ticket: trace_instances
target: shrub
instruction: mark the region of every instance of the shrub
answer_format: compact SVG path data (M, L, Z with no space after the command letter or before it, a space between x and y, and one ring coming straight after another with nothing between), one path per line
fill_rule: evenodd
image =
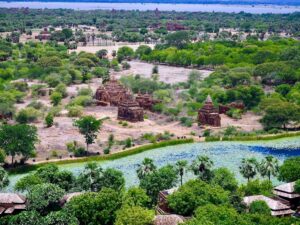
M125 141L125 146L123 147L128 148L132 147L132 139L131 138L127 138Z
M62 98L63 97L61 93L57 92L53 92L50 97L51 101L51 103L55 106L56 106L61 102Z
M110 148L108 147L104 149L104 154L109 154L110 152Z
M68 117L80 117L83 113L83 107L78 105L73 105L75 106L69 106L68 109Z
M48 128L53 126L53 121L54 123L53 117L54 116L50 113L49 112L45 118L45 123Z
M51 157L58 157L58 155L57 151L53 150L52 152L51 150Z
M62 109L62 107L60 106L55 106L51 108L50 107L48 114L52 114L54 117L59 116Z
M296 181L295 185L294 189L295 187L295 192L298 193L300 193L300 179Z
M231 108L230 110L226 112L226 115L235 119L241 119L242 117L242 110L238 109Z
M131 66L130 65L128 62L123 62L122 65L122 69L126 70L130 69Z
M207 129L205 131L204 129L203 136L205 137L209 137L211 133L211 130Z
M181 124L187 127L191 127L193 124L193 119L186 117L181 117L180 120Z
M259 200L257 201L255 201L250 204L249 208L249 212L252 213L256 213L261 214L270 215L270 209L265 201Z
M31 107L27 107L25 108L20 110L17 115L16 117L16 121L19 123L27 123L36 122L41 115L40 111L37 110Z
M78 92L78 94L76 95L81 96L92 96L93 94L93 92L91 88L81 88Z
M36 109L39 110L43 108L44 106L44 104L42 102L38 101L32 101L31 103L27 105L27 107L31 107Z
M84 107L89 106L91 105L93 101L91 96L78 96L72 100L69 105L72 106L77 105L82 106Z
M67 89L65 84L61 83L60 83L55 87L54 91L59 93L63 96L61 97L67 97Z

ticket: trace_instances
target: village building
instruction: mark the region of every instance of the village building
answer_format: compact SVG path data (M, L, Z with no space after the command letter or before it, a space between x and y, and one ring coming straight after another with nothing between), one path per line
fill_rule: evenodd
M143 109L139 104L134 98L132 94L128 92L128 93L125 94L123 99L119 102L118 107L118 120L125 120L131 122L135 122L144 121L144 114Z
M126 89L119 81L113 78L109 81L107 81L104 85L99 87L96 91L95 98L97 102L97 105L106 106L110 105L113 106L118 106L121 101L124 100L127 91Z
M35 36L35 39L42 40L50 40L51 38L51 34L46 27L44 30L39 33L39 34Z
M252 203L256 201L263 201L267 204L270 209L270 214L273 216L281 217L285 216L289 216L295 213L296 212L292 210L290 206L285 204L278 200L261 195L256 195L252 196L248 196L243 198L243 201L248 208L251 204Z
M137 97L136 95L136 100L143 109L151 111L153 109L152 107L156 104L161 102L158 100L153 99L153 97L149 94L144 94L138 93Z
M295 182L292 182L283 184L280 185L275 187L273 191L273 195L274 193L280 201L283 201L287 203L292 209L296 209L300 207L300 194L295 192L294 188L295 184Z
M212 99L211 99L210 95L208 95L203 107L198 111L198 120L201 125L207 125L216 127L220 127L221 125L221 118L218 111L213 105Z
M167 215L172 213L172 212L168 205L167 200L168 195L170 195L176 191L178 189L176 188L171 188L173 189L164 190L159 192L158 199L158 204L156 208L157 213L163 215Z
M26 209L26 198L22 195L14 193L0 193L0 216L3 216L12 214L16 214Z
M184 222L184 218L180 216L175 214L170 214L172 215L156 215L154 221L154 225L175 225L182 224Z

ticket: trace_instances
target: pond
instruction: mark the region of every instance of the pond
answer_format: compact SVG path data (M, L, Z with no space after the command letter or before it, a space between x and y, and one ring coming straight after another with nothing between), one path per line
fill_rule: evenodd
M234 172L239 182L245 182L245 179L239 174L239 166L242 158L254 157L259 160L263 159L266 155L273 155L282 163L287 158L293 156L300 156L300 137L294 137L268 141L234 142L208 142L178 145L150 150L142 153L111 161L98 162L104 168L111 167L122 171L126 180L126 186L129 187L138 184L138 179L136 175L136 171L137 167L143 160L146 157L153 159L158 168L168 164L174 164L179 160L186 160L190 162L195 159L199 155L207 155L213 160L215 168L222 167L226 167ZM75 164L62 165L58 166L62 169L72 171L76 176L84 169L85 163L73 163ZM24 174L20 175L15 175L10 177L10 185L7 190L12 191L17 180L21 178ZM192 178L193 174L186 174L185 180ZM278 180L273 180L274 184L278 184Z

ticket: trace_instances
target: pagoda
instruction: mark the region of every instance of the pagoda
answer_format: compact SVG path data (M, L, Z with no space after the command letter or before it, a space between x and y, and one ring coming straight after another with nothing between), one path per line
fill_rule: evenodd
M138 95L136 97L136 101L139 103L140 107L141 107L146 110L150 110L151 112L153 105L154 105L161 102L161 101L153 99L153 97L149 94L148 93L144 94L138 93Z
M124 98L126 94L126 88L117 80L113 78L111 80L107 82L102 86L101 86L96 90L95 99L97 100L97 104L100 105L105 106L109 105L114 106L118 106L119 104Z
M208 95L205 101L204 105L198 112L198 121L203 125L207 125L216 127L220 127L221 125L221 118L219 114L217 109L213 106L213 103L211 98L210 95Z
M135 99L131 93L127 92L121 102L119 103L118 108L118 120L125 120L131 122L135 122L144 121L144 116L143 109Z

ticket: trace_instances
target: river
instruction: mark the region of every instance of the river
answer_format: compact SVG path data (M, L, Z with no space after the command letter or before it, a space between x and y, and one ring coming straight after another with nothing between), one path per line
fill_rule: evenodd
M299 12L300 8L299 6L269 5L240 5L218 4L175 4L143 3L104 3L86 2L82 3L78 2L40 2L36 1L32 2L8 2L0 1L0 8L22 8L26 7L36 9L45 9L43 8L53 9L62 8L78 10L97 10L95 9L110 10L114 9L117 10L139 10L144 11L149 10L153 10L157 9L161 11L177 11L200 12L219 12L234 13L238 13L242 11L249 13L259 14L266 13L272 13L277 14Z

